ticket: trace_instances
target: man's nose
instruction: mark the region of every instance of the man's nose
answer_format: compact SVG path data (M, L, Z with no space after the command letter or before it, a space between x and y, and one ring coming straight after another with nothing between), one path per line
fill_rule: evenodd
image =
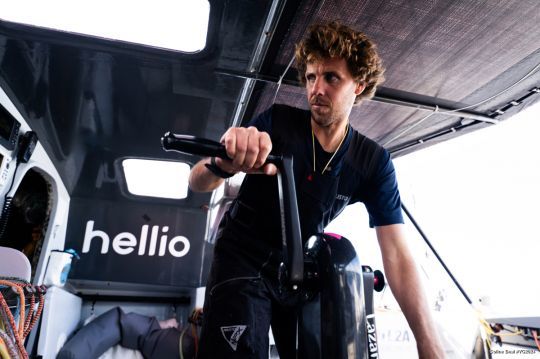
M325 89L325 84L323 79L319 77L317 77L314 81L312 89L312 94L315 95L324 95Z

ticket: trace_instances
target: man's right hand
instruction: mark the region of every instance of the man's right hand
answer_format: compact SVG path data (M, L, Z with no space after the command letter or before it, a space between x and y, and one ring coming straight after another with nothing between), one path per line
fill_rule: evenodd
M235 127L227 130L221 139L221 143L226 147L227 156L232 160L226 160L219 158L215 158L215 164L223 171L230 174L234 174L241 171L248 173L262 173L268 175L275 175L277 172L277 167L273 164L264 164L272 148L270 136L265 132L260 132L254 127L245 128L241 127ZM223 183L223 179L213 174L205 165L211 163L211 158L205 158L197 163L191 170L189 178L189 185L192 191L197 192L208 192L213 190Z
M270 136L265 132L258 131L254 126L246 128L240 127L233 127L228 129L222 137L220 141L225 146L228 157L232 160L224 160L216 157L216 165L226 172L231 173L243 172L250 173L263 173L267 175L273 175L277 173L277 169L275 165L271 164L264 165L272 147Z

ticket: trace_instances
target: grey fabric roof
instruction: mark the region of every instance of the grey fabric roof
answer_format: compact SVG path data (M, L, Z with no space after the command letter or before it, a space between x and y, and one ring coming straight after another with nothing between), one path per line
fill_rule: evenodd
M452 108L460 108L478 103L507 89L525 76L540 63L540 7L537 1L448 1L444 0L426 1L421 0L407 1L351 1L327 0L323 2L303 1L274 61L271 71L277 76L293 56L294 45L302 36L309 24L316 21L338 20L364 32L377 43L386 68L386 81L378 94L396 91L413 100L425 100L434 105L450 104ZM399 155L485 125L479 121L462 128L462 118L436 114L419 123L430 112L368 100L352 111L351 120L353 126ZM512 101L528 95L533 88L540 87L540 71L534 71L527 79L493 99L467 109L488 115ZM306 107L303 88L282 85L276 96L277 85L270 84L265 86L254 113L258 113L268 107L275 96L276 102ZM529 105L540 97L531 95L526 101L496 119L501 120ZM441 132L450 135L427 139ZM288 74L294 73L294 67Z

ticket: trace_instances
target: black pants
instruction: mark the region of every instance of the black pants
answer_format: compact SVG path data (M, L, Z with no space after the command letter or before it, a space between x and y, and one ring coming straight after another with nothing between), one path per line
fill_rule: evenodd
M299 299L297 295L286 291L280 287L277 276L277 270L280 260L279 251L269 251L264 260L260 253L251 256L242 244L236 245L227 239L221 238L222 241L228 241L227 245L216 245L211 272L207 283L200 345L198 359L233 358L268 358L269 350L268 332L271 325L278 351L281 359L296 358L296 340L297 310L299 306Z

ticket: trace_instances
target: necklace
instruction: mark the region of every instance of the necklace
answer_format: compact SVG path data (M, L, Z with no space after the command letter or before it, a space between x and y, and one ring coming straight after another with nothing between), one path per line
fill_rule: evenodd
M328 167L335 156L337 152L338 152L348 133L349 127L349 123L348 125L347 123L345 132L343 136L340 141L340 142L337 148L333 153L321 172L321 174L325 174L324 173L328 168ZM313 128L311 128L312 136L312 142L313 162L313 173L317 172L316 171L316 159L314 133Z

